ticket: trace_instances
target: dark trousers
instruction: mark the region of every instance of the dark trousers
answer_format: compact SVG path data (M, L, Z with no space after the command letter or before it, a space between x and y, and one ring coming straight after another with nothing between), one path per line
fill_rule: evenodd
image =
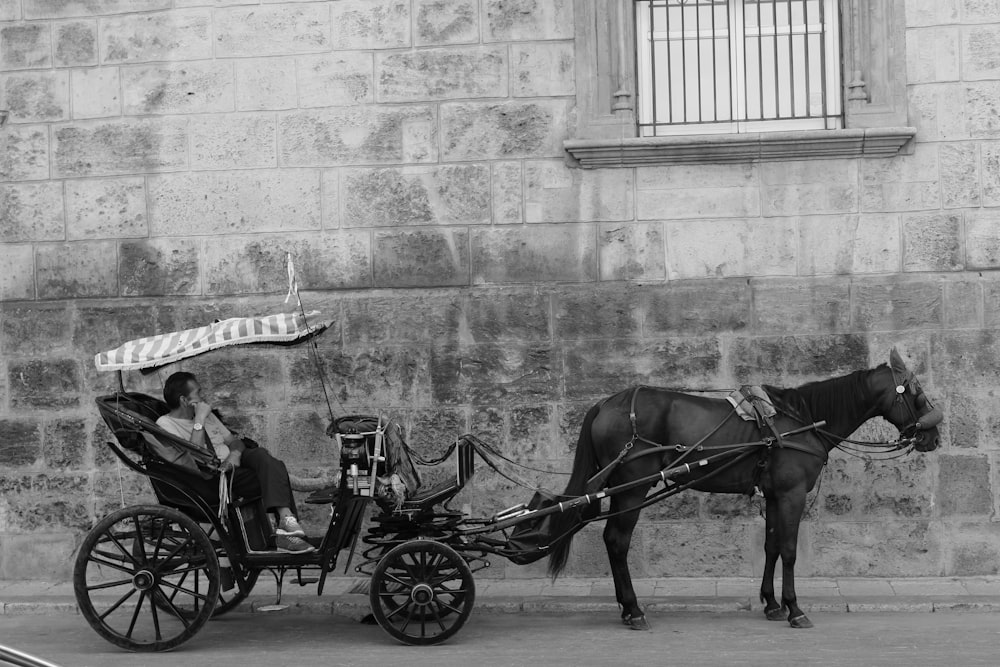
M265 507L269 512L279 507L287 507L297 516L297 511L286 466L281 460L275 458L263 447L247 448L242 454L240 467L233 473L231 496L234 502L244 499L260 497ZM212 505L218 505L218 479L206 479L188 472L179 470L173 475L180 478L196 493L204 498Z

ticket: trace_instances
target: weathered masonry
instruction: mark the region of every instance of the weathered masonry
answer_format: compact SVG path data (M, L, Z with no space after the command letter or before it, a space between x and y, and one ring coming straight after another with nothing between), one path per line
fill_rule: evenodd
M337 319L318 342L337 412L387 410L402 418L412 444L431 454L471 430L536 468L567 470L582 415L594 401L635 382L696 389L729 388L746 381L794 385L882 363L895 343L947 413L939 452L880 465L835 453L803 526L798 572L826 576L974 575L1000 572L1000 440L1000 7L988 0L796 0L792 2L531 0L1 0L0 5L0 109L9 110L0 145L0 579L64 578L80 535L119 501L119 475L92 400L115 387L115 378L96 373L92 355L132 338L285 307L285 253L294 254L304 301ZM306 350L244 350L220 353L183 364L203 377L219 403L303 476L326 475L338 459L326 435L327 409ZM633 552L637 576L759 576L763 529L756 502L747 498L690 494L645 511ZM525 500L531 493L484 471L460 499L480 515ZM578 538L569 573L600 574L608 567L598 529L588 527ZM493 576L540 576L541 569L496 562ZM158 394L165 375L134 375L128 386ZM122 479L130 500L148 494L144 480ZM533 481L558 489L564 478L539 473Z

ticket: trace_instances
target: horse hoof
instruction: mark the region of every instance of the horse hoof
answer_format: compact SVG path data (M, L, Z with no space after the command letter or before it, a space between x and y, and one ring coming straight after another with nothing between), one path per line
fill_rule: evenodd
M631 629L641 631L647 631L651 629L644 615L642 616L633 617L629 616L622 619L623 623Z
M778 608L765 609L764 612L767 620L772 621L781 621L785 620L785 614L786 612L784 607L776 607Z
M792 628L801 629L806 629L814 627L812 622L803 614L799 616L789 619L789 623Z

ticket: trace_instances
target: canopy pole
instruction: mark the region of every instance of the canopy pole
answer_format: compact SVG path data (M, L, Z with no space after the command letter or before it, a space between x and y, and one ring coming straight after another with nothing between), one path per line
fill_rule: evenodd
M125 390L123 379L123 372L119 369L117 372L119 392L124 394Z

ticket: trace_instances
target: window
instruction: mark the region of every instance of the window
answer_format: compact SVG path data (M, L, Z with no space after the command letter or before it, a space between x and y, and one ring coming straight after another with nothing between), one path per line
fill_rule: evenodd
M842 127L839 25L835 0L637 0L635 4L639 136L811 129L836 129Z
M740 162L770 159L806 159L862 156L885 157L899 154L916 132L906 125L905 41L904 0L575 0L577 131L563 146L582 168L709 162Z

